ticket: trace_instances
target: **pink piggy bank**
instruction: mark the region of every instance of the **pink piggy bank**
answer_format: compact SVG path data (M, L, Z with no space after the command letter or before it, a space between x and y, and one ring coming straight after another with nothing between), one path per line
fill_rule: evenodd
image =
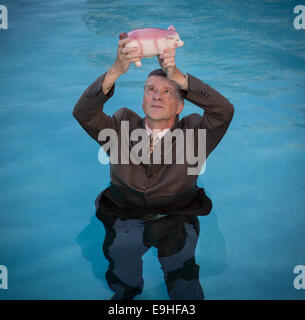
M124 33L120 34L120 39L129 38L132 40L124 46L127 47L132 47L137 46L140 48L142 56L147 58L155 56L163 52L163 50L167 48L171 48L182 47L184 43L180 38L178 34L175 30L174 26L170 26L167 30L163 29L155 28L146 28L134 30L129 32L128 34ZM139 61L134 64L139 67L143 64Z

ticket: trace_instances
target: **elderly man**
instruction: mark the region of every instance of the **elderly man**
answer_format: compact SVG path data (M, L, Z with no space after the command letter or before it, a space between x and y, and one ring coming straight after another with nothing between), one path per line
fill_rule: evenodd
M197 216L209 214L213 205L203 189L196 185L198 174L189 174L188 170L191 165L185 161L176 161L176 150L181 150L179 138L170 135L178 129L185 135L189 128L194 132L194 152L200 153L198 134L205 130L205 158L209 155L221 140L227 130L233 115L233 105L214 89L192 75L182 73L175 65L175 49L168 49L158 56L159 63L162 68L153 71L149 74L144 87L143 110L146 117L142 118L130 109L122 108L110 116L103 112L103 106L114 93L115 81L128 70L131 63L142 59L139 48L125 48L128 38L119 41L116 60L110 69L87 88L77 103L73 111L74 116L89 135L104 147L107 141L101 139L100 133L105 129L111 129L118 134L116 144L120 146L131 136L136 129L146 130L149 144L148 149L151 160L157 146L163 146L159 163L141 161L140 163L128 162L110 163L110 186L100 193L96 201L96 215L104 224L106 231L106 238L104 244L104 253L110 264L106 277L110 286L116 292L115 299L131 299L142 290L141 271L141 256L145 250L138 254L129 247L130 259L126 258L124 267L114 267L114 256L126 256L126 245L122 239L128 222L128 230L140 230L137 226L143 226L142 233L150 234L150 241L146 241L144 248L149 247L148 242L157 246L161 243L164 249L164 243L157 232L149 232L150 229L159 230L151 225L162 220L169 227L164 227L167 243L175 240L175 234L169 238L169 230L185 230L196 231L192 237L192 250L175 264L183 271L180 278L175 280L175 286L170 280L169 271L166 266L166 261L162 260L168 292L171 299L203 299L203 293L198 282L198 267L193 259L199 233ZM179 115L184 107L184 98L204 110L204 115L190 114L179 121ZM173 161L170 165L164 161L167 146L164 142L169 135L172 139L170 146L173 151ZM125 157L122 153L130 153L135 144L135 139L128 139L128 147L119 149L120 158ZM192 274L191 278L197 283L185 282L186 274ZM122 123L128 123L128 131L123 134ZM131 282L132 273L135 269L139 270ZM137 225L138 221L146 221L145 227L141 224ZM179 249L171 251L171 256L178 253ZM184 227L187 223L194 226L190 229ZM193 262L185 265L185 260ZM187 152L189 148L181 148ZM183 269L186 265L188 270Z

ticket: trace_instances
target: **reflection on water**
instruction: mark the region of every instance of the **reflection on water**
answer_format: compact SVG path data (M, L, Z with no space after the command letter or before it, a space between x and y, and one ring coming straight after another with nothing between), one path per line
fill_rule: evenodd
M92 271L95 277L103 281L107 281L109 287L114 291L113 300L129 300L142 293L145 279L143 279L143 255L152 247L157 249L157 260L150 263L159 263L163 272L167 291L169 298L175 300L185 299L190 300L204 300L204 292L199 278L211 276L224 272L226 258L224 242L213 214L202 220L201 228L197 216L166 216L155 220L129 219L106 215L101 216L101 221L97 220L96 215L92 216L89 225L82 230L77 237L77 243L81 248L83 257L92 263ZM108 267L105 273L105 263L107 259ZM196 248L200 238L199 248ZM153 299L159 299L160 294ZM200 227L203 231L200 236Z

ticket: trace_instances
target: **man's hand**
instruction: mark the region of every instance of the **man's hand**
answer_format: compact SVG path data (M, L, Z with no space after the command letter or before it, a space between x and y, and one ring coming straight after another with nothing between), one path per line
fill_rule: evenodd
M111 68L107 72L102 84L102 89L104 94L107 94L114 84L117 79L128 70L131 63L141 60L143 57L140 52L140 49L137 47L126 48L125 45L132 40L127 38L119 41L118 43L117 56L115 61Z
M186 90L187 86L186 79L183 73L176 67L175 58L176 51L175 48L168 48L164 50L162 54L158 55L158 60L160 65L162 69L166 72L168 79L178 83L181 88Z
M127 48L124 46L132 40L127 38L119 41L118 43L117 56L116 60L114 64L114 68L120 75L126 72L132 62L140 61L143 57L140 52L140 48L136 47L133 47Z

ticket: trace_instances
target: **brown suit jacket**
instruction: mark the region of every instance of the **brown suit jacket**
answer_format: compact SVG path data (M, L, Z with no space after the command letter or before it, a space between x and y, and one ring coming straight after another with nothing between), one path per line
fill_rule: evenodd
M96 201L97 215L105 213L128 217L140 217L159 214L192 215L206 215L211 211L212 203L205 193L204 189L197 186L197 175L187 175L188 164L142 164L136 165L131 162L127 164L110 164L110 186L100 193ZM206 129L206 158L218 144L227 130L233 116L234 110L233 105L217 91L193 76L188 74L188 90L183 92L186 99L204 110L203 116L196 114L191 114L181 119L177 118L174 126L170 128L171 132L177 128L184 130L189 129ZM136 128L145 128L145 120L128 108L121 108L111 116L103 113L103 107L106 102L114 94L115 84L106 96L102 91L102 84L105 73L94 81L84 92L74 107L73 115L88 134L102 146L104 142L98 141L98 134L102 129L109 128L116 130L120 141L121 121L129 121L130 134ZM130 149L137 142L130 141ZM175 138L172 145L175 149Z

